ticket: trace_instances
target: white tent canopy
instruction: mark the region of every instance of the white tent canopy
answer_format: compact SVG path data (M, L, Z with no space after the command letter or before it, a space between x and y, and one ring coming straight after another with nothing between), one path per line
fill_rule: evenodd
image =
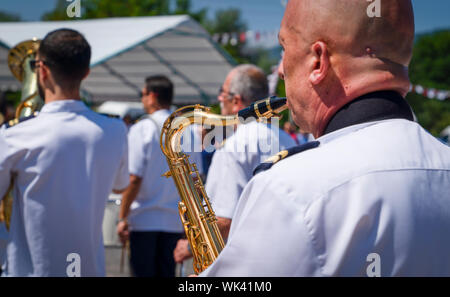
M175 84L175 104L201 103L208 104L216 101L217 92L233 63L232 59L218 47L203 28L187 16L157 16L153 17L112 18L104 19L49 22L36 22L0 23L0 90L15 90L21 88L20 83L13 78L7 66L7 55L8 49L23 41L36 37L42 39L48 32L61 28L69 28L79 31L86 37L92 48L91 73L82 85L82 89L93 102L98 103L111 100L120 101L138 101L140 91L147 76L159 74L167 75Z

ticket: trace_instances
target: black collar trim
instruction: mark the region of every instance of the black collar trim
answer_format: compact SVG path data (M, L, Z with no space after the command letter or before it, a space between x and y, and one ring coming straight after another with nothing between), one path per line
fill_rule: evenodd
M367 94L357 98L340 109L332 118L329 122L323 134L324 135L349 126L370 122L391 119L405 119L413 121L414 119L411 107L401 95L394 91L380 91Z

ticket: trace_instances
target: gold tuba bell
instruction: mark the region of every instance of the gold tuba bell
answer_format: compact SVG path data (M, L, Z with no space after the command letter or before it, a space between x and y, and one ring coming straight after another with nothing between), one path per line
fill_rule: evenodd
M15 119L11 120L10 124L14 124L18 122L20 118L30 116L41 109L44 103L38 92L37 78L37 74L31 70L29 62L35 59L36 53L40 44L40 40L33 38L33 39L21 42L9 51L8 56L8 65L14 77L22 83L22 89L21 102L16 110ZM9 230L12 211L12 197L11 192L13 181L11 181L11 185L0 205L0 220L4 220L7 228Z
M190 163L188 155L181 151L181 137L186 128L193 124L213 126L228 126L240 124L249 118L262 119L277 116L286 108L286 98L277 98L273 97L258 101L244 109L234 116L222 116L211 113L209 108L199 105L186 106L177 110L166 120L162 129L160 140L161 149L166 157L169 166L169 170L164 176L173 178L181 200L179 204L179 213L193 256L193 264L195 273L199 273L205 270L218 257L224 246L224 242L217 225L217 220L208 198L195 163Z
M21 42L9 51L8 58L8 63L10 70L16 79L22 82L22 91L21 102L16 111L16 119L29 116L35 112L40 110L44 104L43 100L40 97L38 91L37 78L37 74L31 70L29 62L35 59L36 53L40 44L40 40L33 38L33 39Z

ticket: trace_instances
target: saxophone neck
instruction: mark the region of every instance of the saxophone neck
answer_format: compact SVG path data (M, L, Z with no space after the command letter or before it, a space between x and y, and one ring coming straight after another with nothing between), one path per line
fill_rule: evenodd
M230 116L224 116L212 113L209 108L199 105L191 105L179 109L170 115L164 124L161 132L160 143L164 154L168 157L176 157L181 151L181 138L185 130L191 125L210 126L232 126L240 123L238 115Z
M251 118L259 119L266 118L270 118L279 115L283 111L287 109L287 98L280 98L273 96L275 97L271 97L261 100L257 101L248 107L238 112L238 116L244 120Z
M195 124L203 126L231 126L247 122L252 118L256 120L277 116L288 107L286 98L270 97L256 102L232 116L224 116L212 113L209 108L199 105L192 105L181 108L171 114L164 124L161 132L160 143L164 154L168 157L176 157L181 151L181 137L186 128Z

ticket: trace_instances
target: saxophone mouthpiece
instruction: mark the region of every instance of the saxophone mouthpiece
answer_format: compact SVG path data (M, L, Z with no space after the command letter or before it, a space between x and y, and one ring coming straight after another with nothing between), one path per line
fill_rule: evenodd
M275 96L258 101L246 108L238 112L238 117L242 118L245 120L252 117L257 119L264 118L269 118L277 115L284 110L287 109L287 98L279 98Z

